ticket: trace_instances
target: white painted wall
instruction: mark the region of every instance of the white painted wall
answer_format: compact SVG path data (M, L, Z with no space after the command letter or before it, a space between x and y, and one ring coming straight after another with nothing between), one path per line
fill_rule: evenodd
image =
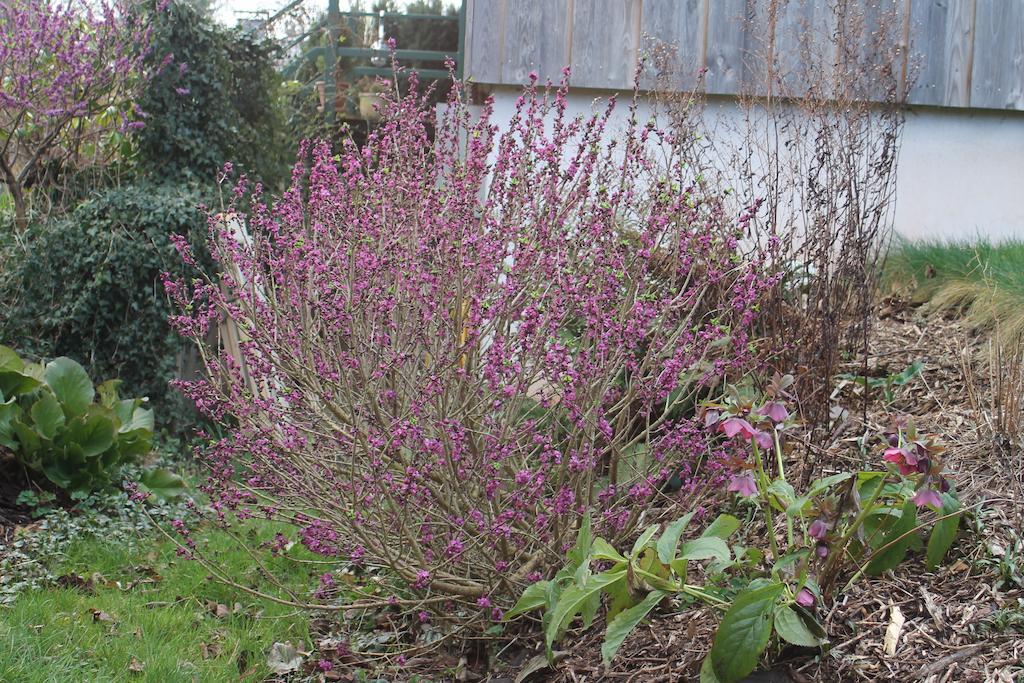
M1013 237L1024 240L1024 112L1001 112L916 108L908 113L904 130L899 166L895 218L896 231L909 238L971 239L982 236L996 241ZM740 109L731 101L723 99L708 104L708 114L718 134L736 136L731 131L741 119ZM495 106L493 121L503 129L513 114L515 101L521 91L511 88L494 88ZM569 109L571 113L589 113L600 93L591 92L570 94ZM621 99L616 113L617 125L622 125L628 107ZM641 107L641 122L649 114L649 108Z

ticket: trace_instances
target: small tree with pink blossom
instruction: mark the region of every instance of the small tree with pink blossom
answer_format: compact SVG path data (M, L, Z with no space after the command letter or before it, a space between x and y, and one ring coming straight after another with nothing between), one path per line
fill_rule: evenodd
M756 361L748 334L761 294L777 280L739 255L738 242L756 206L736 217L686 179L693 173L678 160L676 131L631 116L623 130L611 130L612 102L588 116L567 115L566 87L543 89L530 83L505 133L490 122L491 103L476 117L456 86L439 121L416 92L383 106L381 123L361 149L347 142L335 156L325 143L304 144L290 190L270 204L253 189L251 213L229 210L210 216L212 242L221 277L165 285L182 312L171 323L199 343L210 379L182 383L183 390L228 433L207 448L213 516L225 526L253 514L289 523L296 534L268 542L273 551L293 540L337 561L385 568L381 585L404 600L461 603L473 614L494 618L530 584L560 567L584 517L611 540L628 538L675 479L687 492L715 475L715 456L693 411L696 398L725 379L751 371ZM187 534L183 550L230 580ZM219 327L225 342L219 352L203 343ZM303 596L279 596L292 604L310 604ZM234 190L237 198L248 193L243 179Z
M143 124L131 102L143 82L143 60L148 50L150 33L139 4L123 0L0 0L0 179L9 193L15 210L15 227L23 231L29 220L28 188L41 177L43 166L53 161L91 164L103 157L103 148L111 133L119 134Z

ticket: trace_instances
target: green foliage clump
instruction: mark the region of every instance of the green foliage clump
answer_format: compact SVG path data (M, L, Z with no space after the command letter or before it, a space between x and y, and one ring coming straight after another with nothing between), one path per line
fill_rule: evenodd
M219 27L186 2L172 2L167 11L155 17L153 58L158 66L163 65L137 104L147 115L145 127L138 133L138 164L154 179L212 185L225 162L273 187L286 178L292 154L280 105L281 80L272 62L277 48L272 42L257 40L238 30Z
M182 265L171 241L171 234L182 235L198 244L206 225L196 206L202 199L197 191L166 185L137 185L114 189L82 204L65 219L49 224L33 226L25 236L23 249L18 258L9 258L8 277L0 295L9 309L0 321L0 340L33 357L68 356L83 364L92 376L120 376L128 393L147 396L161 407L164 426L174 422L181 428L192 413L167 383L184 369L183 344L166 323L170 311L161 282L162 272L181 273Z
M119 380L109 380L95 387L83 367L70 358L60 357L46 364L26 363L11 349L0 345L0 446L10 450L19 461L29 468L43 474L56 485L70 491L92 491L109 482L125 463L132 462L150 451L153 437L153 411L146 408L147 398L121 399L118 394Z

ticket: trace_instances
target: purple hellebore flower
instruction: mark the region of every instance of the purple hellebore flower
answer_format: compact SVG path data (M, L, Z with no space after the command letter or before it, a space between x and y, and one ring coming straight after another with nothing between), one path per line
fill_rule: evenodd
M815 550L816 555L820 558L824 558L828 556L829 551L829 547L827 543L822 542L817 544Z
M704 415L704 421L705 427L710 427L718 421L720 415L718 411L712 410L707 410Z
M826 521L819 519L814 520L808 528L808 533L810 537L819 540L825 537L828 528Z
M750 440L758 432L746 419L735 417L730 417L721 422L719 428L727 437L732 438L739 434L746 440Z
M919 507L930 506L940 510L942 506L942 502L941 498L937 492L928 488L923 488L917 492L912 501Z
M772 401L764 404L758 411L760 414L767 417L777 423L785 421L789 416L788 411L782 402Z
M804 588L798 592L795 599L796 603L806 608L814 607L816 601L815 596L808 589Z
M902 475L906 476L917 472L917 465L919 458L915 452L907 448L889 448L884 451L883 460L897 464Z
M749 472L744 474L734 475L731 479L727 489L730 492L735 492L744 497L751 497L756 495L757 491L756 483L753 477Z
M764 450L768 450L772 448L774 444L771 434L758 430L754 435L754 439L759 446Z

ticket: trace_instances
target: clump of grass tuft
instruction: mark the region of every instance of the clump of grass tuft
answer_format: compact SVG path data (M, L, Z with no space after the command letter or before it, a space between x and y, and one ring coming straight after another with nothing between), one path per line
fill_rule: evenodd
M976 329L994 332L998 344L1010 346L1024 338L1024 242L1010 241L994 244L985 240L975 242L953 241L900 241L889 254L883 274L883 284L888 291L908 296L915 302L926 304L929 310L936 312L954 311L963 315L967 324Z

